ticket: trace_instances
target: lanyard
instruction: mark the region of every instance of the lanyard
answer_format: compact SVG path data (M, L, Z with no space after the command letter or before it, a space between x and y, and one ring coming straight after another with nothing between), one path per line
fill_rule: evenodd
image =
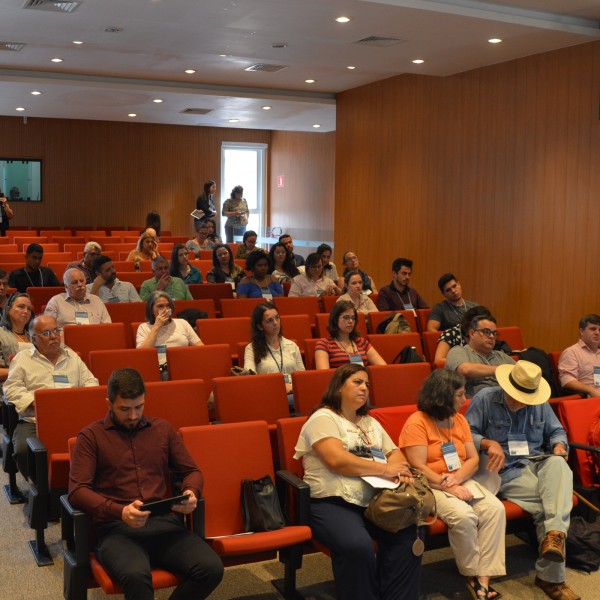
M280 373L284 373L283 368L284 365L283 360L282 345L280 340L279 350L281 365L277 362L277 360L275 356L271 350L271 348L267 343L267 348L277 367Z

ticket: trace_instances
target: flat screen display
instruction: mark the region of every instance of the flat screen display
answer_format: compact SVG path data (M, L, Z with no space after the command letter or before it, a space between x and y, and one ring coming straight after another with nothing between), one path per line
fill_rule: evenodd
M0 158L0 190L7 198L11 202L37 202L42 201L42 159L8 158Z

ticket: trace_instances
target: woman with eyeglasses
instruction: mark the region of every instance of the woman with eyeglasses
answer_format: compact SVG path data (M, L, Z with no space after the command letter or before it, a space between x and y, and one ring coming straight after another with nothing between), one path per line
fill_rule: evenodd
M336 368L348 362L363 365L385 365L386 363L369 341L361 337L356 328L357 322L357 312L352 302L346 301L336 302L330 313L328 325L330 336L319 340L315 347L315 369L323 369Z
M244 271L237 265L234 262L233 254L229 246L225 244L219 244L214 248L212 257L213 267L207 274L206 277L208 283L229 283L234 290L239 282L245 275Z
M282 329L280 316L275 306L269 302L263 302L254 308L251 318L251 342L245 347L244 362L244 369L251 370L259 374L270 373L280 373L285 377L286 390L288 394L292 394L292 385L291 372L305 370L300 351L296 343L284 337ZM293 396L290 404L293 408Z
M269 267L268 256L264 252L254 251L247 256L246 263L246 270L252 274L241 279L237 288L237 294L238 298L258 298L262 297L269 301L274 297L281 296L284 294L282 285L274 278L269 273Z
M334 281L324 275L323 264L322 260L317 253L312 253L307 256L305 264L305 272L300 274L293 278L289 292L289 297L301 297L331 295L338 295L342 292L337 286Z
M272 245L269 251L270 273L275 279L281 283L290 281L295 277L300 274L300 272L291 255L287 252L286 245L281 242L279 242Z
M200 250L213 250L217 243L209 238L209 224L205 221L200 221L196 220L195 225L196 233L195 237L186 243L186 249L195 254L200 259Z
M363 289L366 294L377 293L377 289L372 278L363 271L360 268L358 257L354 251L348 250L343 255L343 261L345 268L343 275L344 279L349 272L362 274L363 282Z
M182 279L186 285L202 283L202 276L199 270L189 263L189 252L183 244L175 244L172 251L170 265L170 275L173 277L178 277Z
M257 232L249 230L244 233L243 238L242 244L239 245L236 250L236 258L247 259L248 255L254 251L258 251L267 254L267 252L262 248L256 245L257 243Z
M16 292L8 300L2 312L2 316L0 322L0 381L5 381L8 375L8 370L10 361L15 354L20 351L31 347L31 342L28 329L30 323L33 319L33 308L29 294Z
M458 373L445 369L436 369L426 380L419 394L417 405L418 410L409 417L400 435L399 446L405 454L410 464L425 474L435 495L438 515L448 527L448 537L460 573L467 578L467 589L474 600L492 600L500 598L500 594L490 585L490 578L505 575L505 537L506 515L504 507L497 497L472 478L479 466L479 458L467 420L459 411L465 401L465 378Z
M364 366L356 364L344 364L335 372L319 405L303 426L295 450L294 459L302 459L304 471L303 479L310 487L310 525L315 539L330 548L337 599L342 600L416 600L419 596L421 556L413 552L413 545L417 536L416 526L410 526L396 533L386 532L364 518L364 509L378 490L361 478L367 476L378 476L395 482L411 482L411 472L404 456L378 422L368 414L369 374ZM374 548L373 539L377 540L377 553Z
M339 298L337 302L344 301L349 301L353 304L357 311L365 313L370 312L378 312L378 309L374 302L368 296L363 293L363 278L360 273L348 272L344 278L346 293Z

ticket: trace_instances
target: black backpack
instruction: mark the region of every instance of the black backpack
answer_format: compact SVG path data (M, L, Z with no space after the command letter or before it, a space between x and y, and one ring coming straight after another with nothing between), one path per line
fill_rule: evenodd
M418 354L415 347L411 346L405 346L394 359L391 364L421 363L425 361L423 357Z
M580 516L573 516L571 519L566 541L566 563L568 567L584 571L588 573L596 571L600 568L600 524L598 521L590 523Z
M551 360L548 354L539 348L530 347L520 352L515 352L521 360L526 360L535 364L540 367L544 378L550 386L552 398L560 397L562 394L555 381Z

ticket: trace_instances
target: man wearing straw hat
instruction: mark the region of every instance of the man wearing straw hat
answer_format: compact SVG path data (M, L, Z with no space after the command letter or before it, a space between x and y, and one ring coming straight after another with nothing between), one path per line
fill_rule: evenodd
M495 372L500 387L486 387L473 397L466 413L477 449L488 454L487 470L500 474L499 497L514 502L533 516L540 545L536 569L535 584L554 600L580 600L578 596L565 584L565 539L569 524L573 492L572 473L566 461L568 446L566 433L547 401L550 396L550 386L542 377L540 366L524 360L512 365L499 365Z

